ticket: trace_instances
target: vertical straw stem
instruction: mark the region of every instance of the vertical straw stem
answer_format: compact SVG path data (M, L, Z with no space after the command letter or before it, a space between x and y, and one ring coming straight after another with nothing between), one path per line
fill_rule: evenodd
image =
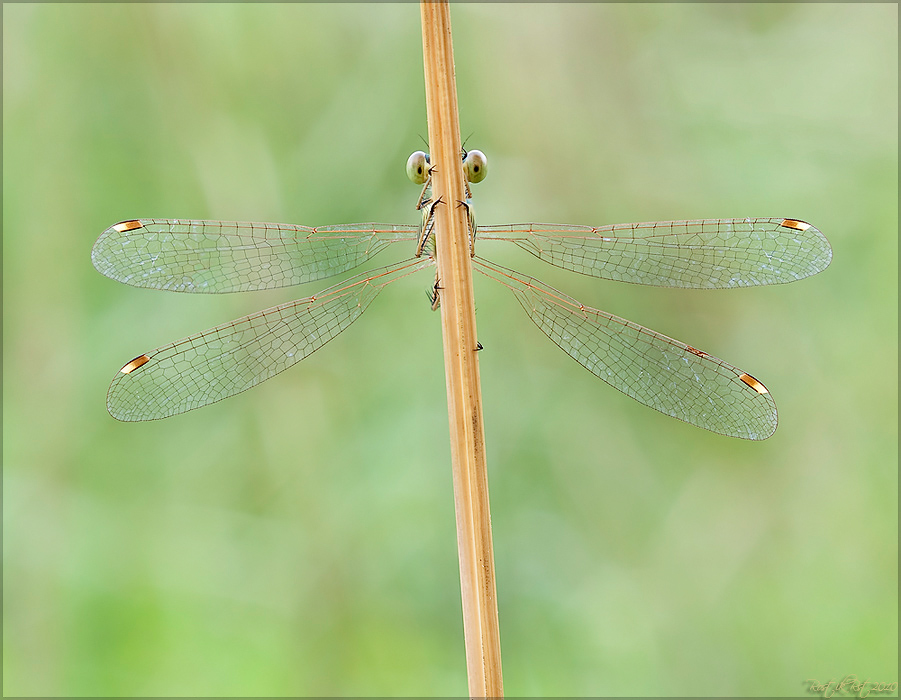
M503 693L494 565L491 531L478 358L467 211L461 204L465 198L449 7L446 1L422 0L421 6L426 97L433 197L441 202L436 208L436 249L448 401L453 475L465 643L470 697L502 697Z

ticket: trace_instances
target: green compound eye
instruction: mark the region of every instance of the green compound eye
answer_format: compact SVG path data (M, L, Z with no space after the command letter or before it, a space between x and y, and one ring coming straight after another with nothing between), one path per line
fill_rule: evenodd
M429 176L429 155L421 151L415 151L408 159L406 166L406 172L409 179L416 184L424 184L427 180Z
M464 170L468 182L473 183L481 182L487 175L487 159L484 153L478 150L472 150L467 152L463 160Z

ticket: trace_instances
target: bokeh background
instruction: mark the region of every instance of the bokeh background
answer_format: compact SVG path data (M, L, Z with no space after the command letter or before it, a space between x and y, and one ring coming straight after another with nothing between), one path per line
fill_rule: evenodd
M425 300L429 272L390 286L352 328L293 370L240 397L166 421L121 425L104 411L107 383L126 360L171 340L332 284L212 299L129 288L99 276L89 263L92 241L110 223L140 216L296 222L311 225L365 221L416 222L415 189L404 177L404 160L426 134L418 6L406 3L354 5L3 4L3 690L5 695L461 695L466 687L440 326ZM490 156L490 177L476 189L481 222L536 221L594 224L703 217L784 216L813 221L834 244L834 263L824 274L789 286L719 292L663 291L582 278L498 247L481 253L536 276L577 298L703 348L762 378L779 402L781 427L770 441L751 443L709 434L642 407L588 375L535 329L506 290L477 279L479 331L506 692L510 695L808 695L812 679L897 681L897 439L898 33L896 4L458 5L452 9L463 137ZM407 256L401 250L382 253L374 266Z

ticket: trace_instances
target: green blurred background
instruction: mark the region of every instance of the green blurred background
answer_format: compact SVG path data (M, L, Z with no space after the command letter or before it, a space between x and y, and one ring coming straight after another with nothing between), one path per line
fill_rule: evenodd
M354 327L290 372L238 398L162 422L121 425L105 413L107 383L125 361L156 346L275 303L312 294L331 281L278 292L203 298L128 288L100 276L89 263L92 241L110 223L134 217L208 218L325 224L376 220L415 223L416 188L404 178L404 160L426 134L418 6L408 3L356 5L3 5L3 688L5 695L461 695L466 687L440 326L425 299L429 272L391 285ZM649 289L578 277L502 248L480 251L578 298L714 353L764 380L780 404L780 429L764 444L723 438L664 417L598 382L546 340L501 287L477 280L479 331L506 692L510 695L806 695L810 684L854 675L888 683L897 679L897 326L898 8L896 4L462 5L452 8L463 136L490 156L490 177L475 190L482 223L545 221L592 224L704 217L787 216L813 221L831 240L836 258L827 272L794 285L716 293ZM382 253L373 266L409 255L404 250Z

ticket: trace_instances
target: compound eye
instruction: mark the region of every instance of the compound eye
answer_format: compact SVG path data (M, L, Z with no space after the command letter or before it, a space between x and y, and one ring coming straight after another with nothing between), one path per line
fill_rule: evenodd
M465 175L470 183L478 183L485 179L487 175L487 159L484 153L478 150L471 150L466 153L463 162Z
M427 180L429 176L429 155L421 151L415 151L409 158L406 165L406 172L409 179L416 184L424 184Z

